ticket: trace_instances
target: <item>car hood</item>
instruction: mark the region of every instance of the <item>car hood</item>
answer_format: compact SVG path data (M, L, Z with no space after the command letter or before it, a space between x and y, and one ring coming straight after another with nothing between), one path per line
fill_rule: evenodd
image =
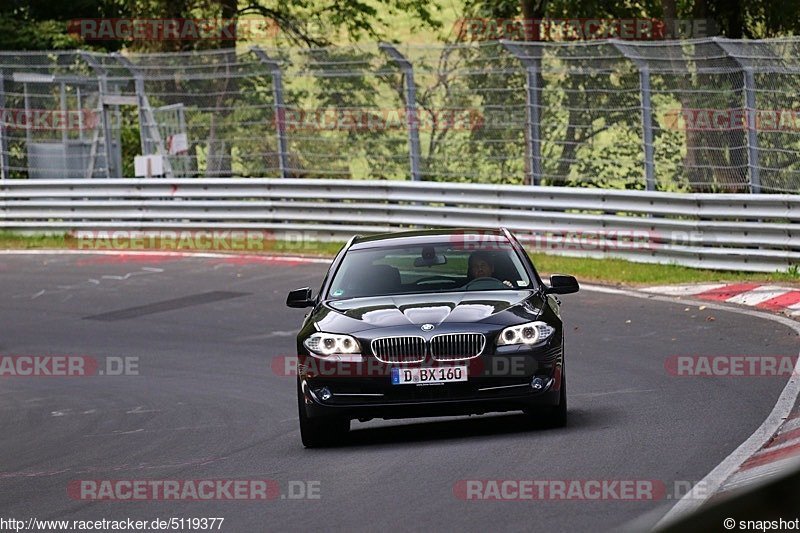
M352 332L370 328L430 324L436 326L446 323L469 323L482 322L504 324L536 319L541 314L543 301L537 292L529 290L511 290L507 291L491 291L404 295L346 299L325 302L315 321L322 331Z

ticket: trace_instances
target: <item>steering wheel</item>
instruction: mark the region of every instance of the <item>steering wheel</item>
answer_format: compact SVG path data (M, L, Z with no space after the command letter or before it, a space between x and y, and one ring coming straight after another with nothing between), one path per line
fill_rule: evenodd
M457 281L449 277L441 275L434 275L432 276L424 277L417 280L414 283L418 285L424 283L436 281L452 283L457 283Z
M504 288L507 286L501 282L501 281L493 277L480 277L472 280L465 284L464 289L467 290L479 290L483 289Z

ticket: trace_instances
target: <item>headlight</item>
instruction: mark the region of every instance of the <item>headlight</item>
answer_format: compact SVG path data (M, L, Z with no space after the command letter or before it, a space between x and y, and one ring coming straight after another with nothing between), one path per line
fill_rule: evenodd
M306 348L315 354L326 356L337 354L356 355L360 354L360 345L356 339L348 335L335 334L320 332L316 332L302 342Z
M497 341L497 346L521 344L531 345L543 342L549 338L554 332L555 328L542 321L537 321L505 328L499 335Z

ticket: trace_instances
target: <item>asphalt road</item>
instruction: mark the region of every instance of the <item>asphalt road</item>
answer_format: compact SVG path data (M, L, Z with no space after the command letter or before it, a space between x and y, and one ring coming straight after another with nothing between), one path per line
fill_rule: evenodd
M84 355L104 362L108 357L138 357L138 375L77 377L0 377L0 518L145 519L180 517L225 517L222 531L428 529L554 531L597 531L618 528L648 512L655 518L673 503L669 498L640 501L464 501L453 492L460 480L504 479L553 480L660 480L671 495L674 483L700 480L755 430L772 408L787 378L677 378L665 371L665 360L672 355L797 355L797 336L779 324L738 314L592 292L564 296L571 418L567 429L525 430L518 415L355 423L346 447L306 451L299 442L294 379L275 372L274 358L293 355L294 335L304 312L283 307L288 289L320 284L326 265L252 262L235 259L163 258L46 255L0 257L0 355ZM67 494L71 480L138 480L274 479L284 497L307 481L320 499L275 498L268 501L80 501Z

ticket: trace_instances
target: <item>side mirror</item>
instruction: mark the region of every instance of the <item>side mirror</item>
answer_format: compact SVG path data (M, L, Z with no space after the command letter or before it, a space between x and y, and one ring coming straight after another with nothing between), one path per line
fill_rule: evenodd
M312 289L308 287L304 288L296 289L289 292L286 300L286 304L288 307L299 308L312 307L315 303L312 297Z
M565 275L555 274L550 277L550 287L545 289L545 294L567 294L574 293L579 291L579 284L575 277L570 275Z

